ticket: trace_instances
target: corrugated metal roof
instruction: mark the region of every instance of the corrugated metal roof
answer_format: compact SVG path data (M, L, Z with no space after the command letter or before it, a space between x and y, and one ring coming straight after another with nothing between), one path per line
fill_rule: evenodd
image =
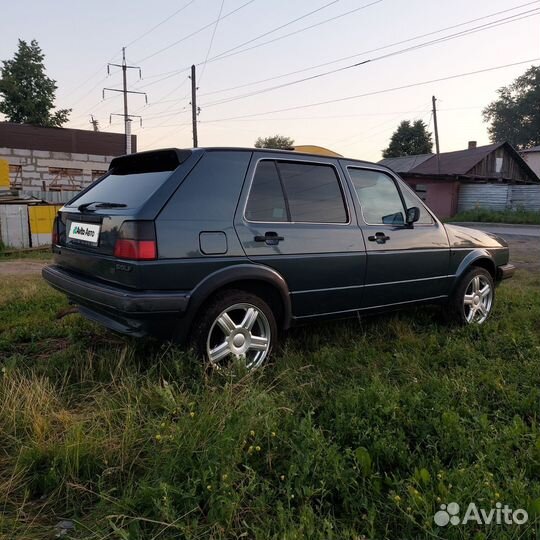
M404 173L409 172L417 166L428 160L434 156L434 154L419 154L421 155L403 156L401 157L385 158L378 162L378 163L387 167L398 173Z

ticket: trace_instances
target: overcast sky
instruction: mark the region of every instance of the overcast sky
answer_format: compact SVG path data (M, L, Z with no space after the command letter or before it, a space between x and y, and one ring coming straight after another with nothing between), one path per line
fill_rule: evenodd
M130 89L148 92L149 105L145 107L143 95L129 95L130 113L143 115L143 128L133 122L140 150L168 146L191 147L188 65L207 63L199 66L199 145L252 146L257 137L278 133L292 137L299 144L323 145L353 158L379 160L393 130L401 120L422 118L432 128L431 95L438 97L441 152L465 148L468 140L490 143L481 111L496 95L496 90L524 72L540 55L540 1L512 0L310 0L199 0L109 1L28 0L3 4L0 59L11 58L19 39L37 39L45 54L48 75L58 81L57 107L73 107L69 127L90 129L90 113L98 119L102 130L123 131L122 119L116 116L109 127L109 113L122 113L122 95L111 92L103 102L101 96L103 86L121 88L121 76L117 69L106 79L106 62L120 60L121 46L127 46L128 63L142 66L143 81L134 69L129 72ZM386 58L380 56L508 18L518 20ZM396 90L390 89L523 61L527 63L454 79ZM246 95L366 60L372 62L251 96ZM299 73L251 85L255 82L301 70ZM211 59L232 49L227 58ZM218 103L239 95L242 99ZM436 31L456 25L461 25L443 32ZM180 71L165 78L167 72Z

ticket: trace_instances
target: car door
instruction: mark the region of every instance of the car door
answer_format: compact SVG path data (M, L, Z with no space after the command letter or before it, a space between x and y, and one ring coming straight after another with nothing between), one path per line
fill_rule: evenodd
M386 170L366 168L357 165L343 163L356 196L357 213L366 244L367 258L366 280L362 303L363 308L382 306L442 298L448 294L451 278L448 274L449 268L449 244L445 228L429 211L409 188ZM414 206L420 209L420 219L412 224L406 224L406 209Z
M272 267L285 278L291 294L294 317L309 317L358 309L361 304L362 287L364 283L366 254L364 240L356 224L351 194L345 185L343 175L335 159L310 156L297 157L271 152L255 152L248 173L242 196L235 218L235 226L246 255L254 262Z

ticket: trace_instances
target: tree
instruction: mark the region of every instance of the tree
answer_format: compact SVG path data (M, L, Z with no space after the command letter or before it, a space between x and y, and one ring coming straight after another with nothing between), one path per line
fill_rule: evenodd
M431 153L433 145L431 133L427 131L427 125L421 120L417 120L411 123L410 121L404 119L400 124L392 136L388 147L383 152L383 158Z
M508 86L501 88L497 91L499 98L488 105L483 111L484 120L491 123L487 130L492 142L500 142L507 141L519 149L525 149L533 146L540 145L540 66L533 66Z
M291 150L294 144L294 140L288 137L284 136L278 134L278 135L268 137L264 138L259 137L256 141L254 146L257 148L265 148L282 149Z
M0 88L0 95L3 99L0 103L0 112L7 116L10 122L30 124L47 127L60 127L67 121L71 109L60 109L53 112L56 88L56 82L48 77L45 72L44 55L36 40L32 40L30 44L19 39L17 51L12 60L5 60L1 69Z

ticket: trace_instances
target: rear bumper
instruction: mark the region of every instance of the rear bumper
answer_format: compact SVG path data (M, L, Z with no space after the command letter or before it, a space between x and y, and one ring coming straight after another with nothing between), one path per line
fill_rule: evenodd
M497 267L497 280L499 281L510 278L514 275L516 268L514 265L510 264L506 264L501 266Z
M53 265L45 267L42 271L42 276L51 286L67 295L72 302L81 306L80 311L82 315L118 332L139 336L154 333L153 328L164 330L168 325L162 325L163 319L169 319L180 318L186 311L191 297L188 291L132 291L101 283L75 274Z

